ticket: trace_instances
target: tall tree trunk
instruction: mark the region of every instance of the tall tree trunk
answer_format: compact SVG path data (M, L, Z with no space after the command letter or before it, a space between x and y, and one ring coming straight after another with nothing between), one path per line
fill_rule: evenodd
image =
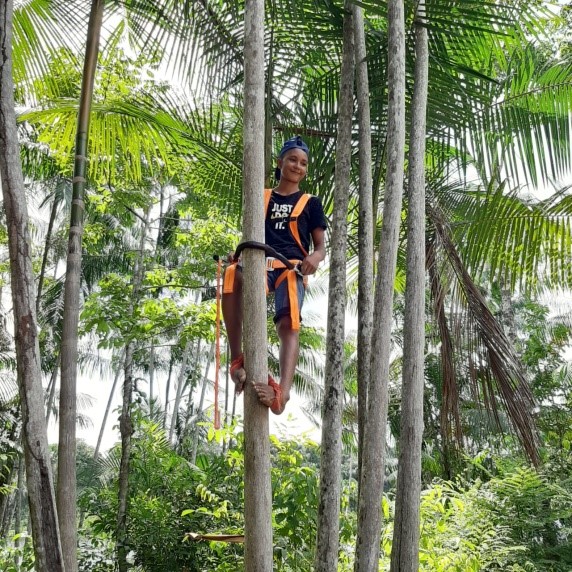
M388 135L387 139L388 155L382 230L376 282L374 324L379 324L373 334L371 377L368 393L367 417L364 435L364 448L359 488L358 515L358 528L355 567L356 572L378 572L381 523L381 499L383 490L385 445L388 408L388 392L394 283L402 203L405 130L405 45L403 0L388 0L388 51L389 55L388 68Z
M170 357L168 374L166 382L165 395L165 402L163 419L162 424L163 429L166 429L168 414L170 389L174 363L174 358L172 348L171 349L171 353Z
M59 521L66 572L77 572L77 509L76 472L77 364L78 327L80 306L80 293L84 200L84 191L86 182L89 121L104 4L104 0L93 0L89 23L78 116L73 184L73 190L64 294L64 304L61 352L61 383L60 392L57 497Z
M129 488L128 484L130 459L132 444L133 425L131 415L132 398L134 381L133 368L133 359L135 351L136 340L129 340L125 349L124 376L122 409L119 421L121 440L121 456L118 483L118 509L116 534L118 571L127 572L129 567L127 561L127 509ZM144 260L145 256L145 245L149 222L149 211L145 215L139 247L139 253L135 263L131 302L129 313L132 317L138 301L145 268Z
M153 420L153 399L155 376L155 347L154 342L152 339L149 358L149 396L148 400L149 406L149 417Z
M57 209L59 201L57 193L54 193L54 199L52 205L45 241L41 267L38 279L38 284L36 300L36 312L39 313L40 307L40 303L43 286L51 242L54 224L57 213Z
M20 457L18 462L17 483L17 487L15 493L14 530L14 537L17 538L14 543L16 549L18 549L24 546L25 538L18 538L22 531L22 502L24 494L23 486L24 480L24 460ZM22 562L22 557L18 550L16 550L15 561L16 570L19 570Z
M18 489L12 493L6 493L2 495L2 510L0 516L0 538L7 538L11 527L14 508L16 501L16 496L18 493ZM7 473L7 479L2 478L3 486L9 487L12 486L15 479L18 475L18 470L19 464L23 462L21 459L17 459L18 463L16 463L16 454L15 450L12 456L14 459L11 463L4 466L2 471Z
M176 424L177 423L179 407L185 381L188 359L191 352L192 345L192 341L188 340L183 351L180 370L177 382L176 393L170 427L169 434L169 442L172 442Z
M261 242L265 240L263 203L264 169L264 0L247 0L245 4L244 87L244 147L243 192L244 202L243 239ZM269 572L273 566L272 529L271 516L272 512L268 407L261 405L251 383L246 383L245 394L244 440L245 444L245 572ZM262 278L265 274L264 252L247 248L243 256L243 279L244 327L244 346L245 366L248 380L266 381L267 377L267 331L265 289Z
M31 255L31 243L28 226L28 214L24 191L24 183L19 151L12 72L12 30L13 0L1 0L0 8L0 174L7 228L9 249L18 382L22 415L24 448L30 516L37 572L59 572L64 570L48 444L41 375L37 320L35 308L36 294Z
M416 572L419 567L420 504L421 484L421 453L423 430L424 359L425 337L425 152L427 92L428 86L428 43L427 30L423 23L425 16L425 0L420 0L417 6L415 22L415 49L416 53L409 156L409 183L408 187L409 203L407 226L407 260L404 329L404 346L399 455L393 542L391 556L391 572Z
M193 443L191 455L191 462L195 465L198 448L199 437L198 426L198 422L203 411L205 395L206 395L206 390L208 383L208 375L213 358L215 346L213 342L210 349L205 368L203 379L201 394L195 419L195 431L193 437Z
M351 142L353 107L353 93L355 62L353 20L350 4L346 0L343 24L343 47L339 95L338 128L336 143L334 206L331 236L329 288L325 374L320 475L320 498L318 512L315 572L335 572L338 567L339 533L339 521L341 490L342 428L342 411L344 392L344 358L346 287L347 219L351 165Z
M60 356L58 355L53 368L47 388L48 394L48 398L46 406L46 424L48 425L52 413L58 374L60 369Z
M361 470L361 462L363 446L363 438L367 408L367 395L368 385L371 375L371 349L373 326L374 223L372 195L372 169L371 130L368 67L366 57L366 48L363 9L354 3L352 7L354 22L356 71L356 87L359 128L359 211L358 234L359 261L358 272L358 319L357 352L358 412L358 483Z
M125 350L122 350L120 357L117 364L117 367L104 414L97 441L93 457L96 461L98 457L107 421L111 408L116 388L122 371L124 367L124 360Z

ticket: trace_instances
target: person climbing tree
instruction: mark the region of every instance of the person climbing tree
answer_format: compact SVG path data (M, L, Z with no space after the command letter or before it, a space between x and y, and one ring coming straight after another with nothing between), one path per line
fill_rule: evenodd
M325 257L325 238L326 220L320 198L303 193L298 186L308 172L309 148L299 135L285 142L278 156L276 172L277 187L265 191L265 243L295 266L290 268L278 258L267 256L267 281L268 291L275 292L275 313L274 320L280 342L279 358L280 372L280 384L276 383L270 375L267 383L252 381L259 400L276 414L282 413L289 398L298 357L300 317L307 276L315 273L320 263ZM242 325L243 321L242 280L240 261L233 257L232 263L225 272L222 301L222 311L228 337L232 361L230 370L237 394L241 393L247 381L242 350ZM309 254L310 244L313 250Z

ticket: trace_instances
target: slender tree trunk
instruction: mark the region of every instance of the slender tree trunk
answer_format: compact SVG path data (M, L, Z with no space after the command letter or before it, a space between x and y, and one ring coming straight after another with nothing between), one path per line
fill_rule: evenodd
M63 328L61 350L61 376L59 422L57 501L63 553L67 572L77 572L77 510L76 471L77 365L78 325L79 321L82 244L84 207L84 191L86 183L88 143L89 135L89 121L104 4L104 0L93 0L89 23L78 116L73 184L73 191L64 294Z
M0 515L0 538L8 538L8 534L10 530L15 506L17 502L16 498L19 490L18 487L15 491L6 493L2 495L2 511ZM15 458L17 454L14 450L12 456L15 460L3 467L3 472L7 473L7 478L2 478L2 486L10 487L19 476L19 467L24 461L20 458L17 459L17 464Z
M315 572L335 572L338 567L340 500L341 494L342 422L342 411L344 391L344 357L346 288L347 218L351 165L351 140L353 109L353 91L355 64L353 18L350 4L346 0L343 24L343 48L339 94L338 129L336 149L334 205L330 250L331 256L330 266L325 375L320 476L320 498L318 510L317 543L315 562Z
M155 367L155 349L154 342L152 342L149 359L149 415L152 420L153 416L153 397L154 389Z
M191 367L194 371L200 368L201 362L200 364L201 348L202 341L200 338L197 342L197 346L195 352L195 356L191 363ZM193 388L191 387L188 395L186 408L189 413L192 408L193 403L192 398L193 400ZM187 416L185 427L186 430L188 422L189 416Z
M162 425L163 429L166 429L167 419L168 418L169 400L171 381L173 371L174 359L173 354L171 349L171 354L170 358L168 376L167 376L165 392L165 403L163 420Z
M12 0L1 0L0 6L0 175L6 220L10 261L12 300L13 306L17 371L23 427L23 437L29 505L37 572L59 572L64 570L48 444L43 391L41 380L40 357L37 320L35 308L36 294L31 255L31 243L28 226L28 216L24 190L24 183L19 151L12 72L12 29L13 7Z
M36 312L39 313L40 307L40 303L44 280L52 237L53 229L57 212L57 209L59 202L57 194L54 194L54 199L52 205L45 241L43 257L42 258L42 263L40 273L38 279L38 286L36 300Z
M420 0L417 6L415 25L415 51L416 55L409 155L409 183L408 190L409 200L407 240L407 259L404 330L404 347L401 410L401 424L394 529L391 557L391 572L416 572L419 566L420 506L421 482L421 453L423 430L424 359L425 337L425 157L426 117L428 78L428 45L427 30L423 23L425 16L425 0Z
M97 441L93 457L95 461L98 458L101 445L109 414L111 410L113 399L122 370L124 367L124 359L125 351L123 349L117 365L117 367L104 414Z
M371 128L368 72L363 11L360 6L353 4L352 8L354 19L356 70L356 87L359 128L359 213L358 236L359 259L358 274L358 319L357 352L358 410L358 483L361 470L361 462L363 446L363 437L367 407L367 395L368 385L371 375L371 348L373 328L373 321L374 225L372 187L372 173Z
M172 442L173 437L177 421L180 402L184 384L185 382L188 359L191 352L192 345L192 341L188 340L183 351L180 370L177 382L176 394L170 427L169 434L169 442Z
M244 86L244 165L243 176L244 218L243 222L244 240L265 241L263 203L264 165L264 0L247 0L245 5ZM273 566L272 526L271 517L272 512L268 407L261 405L251 384L247 383L245 393L244 439L245 443L245 572L269 572ZM265 288L262 278L266 274L263 251L247 249L243 256L244 308L244 348L245 364L248 380L267 381L267 337Z
M47 387L48 393L48 398L46 406L46 424L48 425L52 413L56 387L57 383L57 379L60 367L60 356L58 355Z
M132 444L133 425L131 414L132 399L134 382L133 377L133 359L135 351L135 340L128 340L125 350L124 376L122 409L119 421L121 440L121 457L118 481L118 507L116 537L117 545L117 559L119 572L127 572L129 567L127 561L127 509L129 489L128 483L130 459ZM145 214L145 221L143 226L139 248L139 254L136 261L133 276L132 298L129 313L132 317L139 298L144 271L145 244L148 230L149 218L148 210Z
M201 394L197 410L195 425L195 432L193 436L193 444L191 456L191 462L195 465L198 448L199 436L197 421L198 422L203 411L205 395L206 395L206 390L208 383L208 375L214 352L214 342L210 349L204 374L203 379Z
M381 501L383 489L386 428L388 409L388 392L394 281L401 214L405 135L405 45L403 0L388 0L389 45L388 80L389 99L388 104L388 158L381 242L376 283L374 321L378 325L374 332L372 343L372 357L371 378L368 394L367 416L364 434L364 452L362 458L362 471L360 476L358 510L358 528L355 567L356 572L378 572L381 525Z
M17 483L17 488L15 492L16 499L15 500L14 529L14 537L16 537L15 544L15 548L21 548L26 540L18 537L22 530L22 503L24 492L24 461L20 456L18 464ZM16 552L15 561L16 570L20 570L22 559L21 555Z

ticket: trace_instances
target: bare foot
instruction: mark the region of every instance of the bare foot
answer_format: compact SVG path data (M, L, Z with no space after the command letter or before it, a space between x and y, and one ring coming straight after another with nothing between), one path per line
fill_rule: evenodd
M259 401L264 405L271 408L276 397L276 393L274 389L269 385L265 383L259 383L253 382L252 384L254 388L257 393Z
M285 409L286 404L289 399L289 393L284 395L281 385L275 382L275 381L269 374L268 379L268 384L258 383L253 382L253 387L257 393L258 398L261 403L266 406L269 407L274 414L280 415Z

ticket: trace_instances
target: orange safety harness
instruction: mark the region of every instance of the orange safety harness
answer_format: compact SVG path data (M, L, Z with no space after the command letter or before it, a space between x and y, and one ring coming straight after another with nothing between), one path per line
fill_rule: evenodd
M297 266L301 261L297 260L288 260L276 253L272 248L260 243L242 243L233 257L234 262L227 267L224 277L223 293L232 293L234 289L235 272L238 264L239 248L247 246L264 249L267 253L266 264L267 271L279 269L285 270L278 278L275 285L276 289L284 280L287 280L288 293L292 330L300 330L300 318L298 306L297 283L297 276L300 272ZM298 219L312 195L303 194L295 205L289 218L288 227L292 236L305 257L309 254L302 244L299 233ZM264 217L266 218L272 192L271 188L264 190ZM303 276L305 287L307 278Z

